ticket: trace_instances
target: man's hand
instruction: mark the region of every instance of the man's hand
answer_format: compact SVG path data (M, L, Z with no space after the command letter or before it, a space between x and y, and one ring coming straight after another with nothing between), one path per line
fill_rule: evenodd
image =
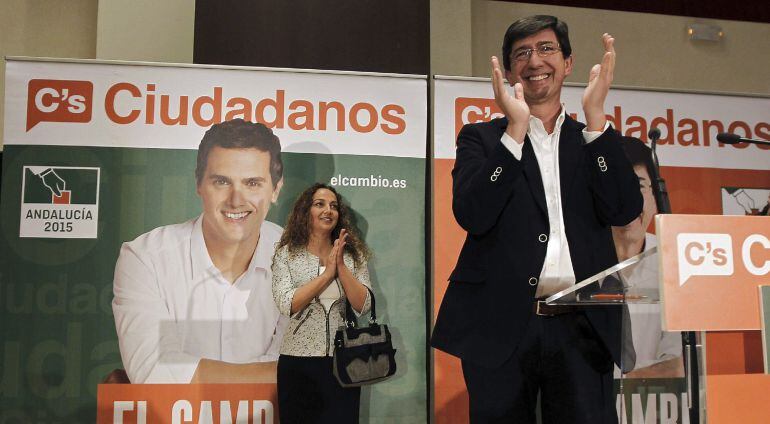
M625 378L679 378L685 376L685 373L682 356L678 356L643 368L637 369L625 374Z
M501 70L498 58L493 55L491 59L492 69L492 84L496 103L508 119L508 124L506 133L518 143L523 143L529 123L530 112L529 107L524 100L523 87L519 82L514 85L514 98L509 94L505 87L505 79Z
M614 38L610 35L606 33L602 36L605 52L601 64L594 65L590 71L588 84L582 98L582 102L584 113L586 118L587 130L592 131L602 131L606 123L606 118L604 110L604 103L613 79L615 61Z
M190 384L201 384L208 383L212 384L231 383L277 383L277 362L257 362L238 364L203 358L199 362Z
M42 180L44 185L57 197L61 196L61 191L65 189L65 181L52 169L50 168L38 175Z

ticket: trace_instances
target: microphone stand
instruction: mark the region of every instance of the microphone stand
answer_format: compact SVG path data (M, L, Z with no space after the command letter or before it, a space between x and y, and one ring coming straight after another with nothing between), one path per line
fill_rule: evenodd
M671 208L665 181L660 175L660 167L658 157L656 151L657 141L660 137L660 132L654 130L649 133L652 153L652 159L653 165L651 179L657 188L655 192L655 198L659 214L671 214Z
M700 424L700 392L698 348L697 333L692 331L682 331L682 337L683 355L685 372L688 404L687 405L690 419L689 422L693 424ZM658 158L656 151L657 141L660 137L660 131L655 128L648 134L651 143L652 157L652 163L653 163L651 179L657 188L655 194L655 198L658 208L659 214L668 214L672 213L665 181L660 175L660 168Z
M717 140L724 144L733 144L746 143L760 145L765 145L770 146L770 141L754 139L742 137L736 134L732 133L723 133L725 132L717 134Z

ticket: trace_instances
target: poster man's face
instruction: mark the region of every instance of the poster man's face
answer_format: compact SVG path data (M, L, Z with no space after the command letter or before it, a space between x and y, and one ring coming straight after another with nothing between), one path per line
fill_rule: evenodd
M196 190L203 203L203 232L208 247L244 244L258 243L260 227L268 212L270 205L277 200L281 186L281 181L274 189L270 174L270 154L253 148L241 149L228 149L216 146L209 153L205 172Z
M572 72L572 57L565 59L562 53L558 52L552 55L542 57L536 52L532 52L528 60L522 61L511 60L511 70L505 72L507 80L512 85L518 82L522 83L525 100L529 105L545 103L549 101L559 101L561 89L565 78ZM544 44L558 46L558 40L553 30L547 29L518 41L513 44L511 53L512 57L519 51L523 49L534 49Z
M643 210L639 217L623 227L613 227L613 233L622 234L623 238L627 240L642 240L653 218L658 212L651 183L651 179L645 165L637 165L632 168L638 177L640 190L643 198Z
M653 218L658 212L652 188L652 181L647 169L644 165L636 165L633 169L639 179L640 188L643 198L643 209L642 214L640 217L642 231L646 231L648 228Z

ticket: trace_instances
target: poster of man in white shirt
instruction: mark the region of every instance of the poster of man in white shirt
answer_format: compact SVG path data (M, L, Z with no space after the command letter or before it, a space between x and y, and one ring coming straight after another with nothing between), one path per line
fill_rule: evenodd
M629 378L675 378L684 376L681 333L661 331L661 309L659 303L628 303L631 320L631 329L636 358L635 368L625 375ZM639 180L639 186L643 199L643 210L639 217L624 227L612 227L613 239L619 262L655 247L658 243L655 235L646 232L658 210L655 194L656 189L651 178L653 165L651 151L641 140L631 137L622 137L621 145ZM621 271L626 281L632 289L641 291L650 290L658 292L658 259L656 253Z
M277 201L283 182L283 167L279 138L265 125L236 119L213 125L204 135L199 145L195 172L196 190L202 204L202 215L186 222L159 227L123 244L115 268L112 306L123 364L130 383L202 383L275 382L278 353L286 323L273 302L271 291L271 262L275 245L283 231L280 226L264 220L271 206Z

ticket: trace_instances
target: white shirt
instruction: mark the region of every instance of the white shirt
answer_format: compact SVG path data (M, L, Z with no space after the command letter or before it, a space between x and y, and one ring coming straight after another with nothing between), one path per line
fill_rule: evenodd
M631 322L632 338L636 354L636 364L634 369L646 367L682 355L682 341L680 332L668 332L662 330L660 303L628 303ZM629 287L629 292L636 291L642 293L652 290L657 291L659 287L658 274L658 259L657 253L644 259L640 262L621 271ZM649 234L645 234L645 251L655 247L657 243L656 236Z
M202 232L202 216L188 222L156 228L123 245L115 268L113 310L123 364L132 383L189 383L201 358L237 363L276 361L287 320L281 316L273 300L271 286L272 279L271 262L275 244L281 236L281 227L264 221L260 230L260 240L246 271L232 285L214 265L208 254Z
M329 311L333 303L340 298L342 294L339 288L339 284L336 278L318 295L319 300L324 307L326 311ZM318 274L319 276L325 271L326 267L324 266L318 266Z
M542 121L537 117L530 115L529 125L527 133L531 142L539 168L546 198L550 231L548 235L548 239L544 264L540 274L536 294L538 298L550 295L569 287L576 282L565 231L562 207L562 195L560 187L559 162L559 144L561 127L565 119L565 113L563 104L552 133L548 134ZM521 160L523 145L517 142L504 132L501 141L517 160ZM591 131L583 130L583 138L589 143L599 137L608 127L608 122L602 131Z

